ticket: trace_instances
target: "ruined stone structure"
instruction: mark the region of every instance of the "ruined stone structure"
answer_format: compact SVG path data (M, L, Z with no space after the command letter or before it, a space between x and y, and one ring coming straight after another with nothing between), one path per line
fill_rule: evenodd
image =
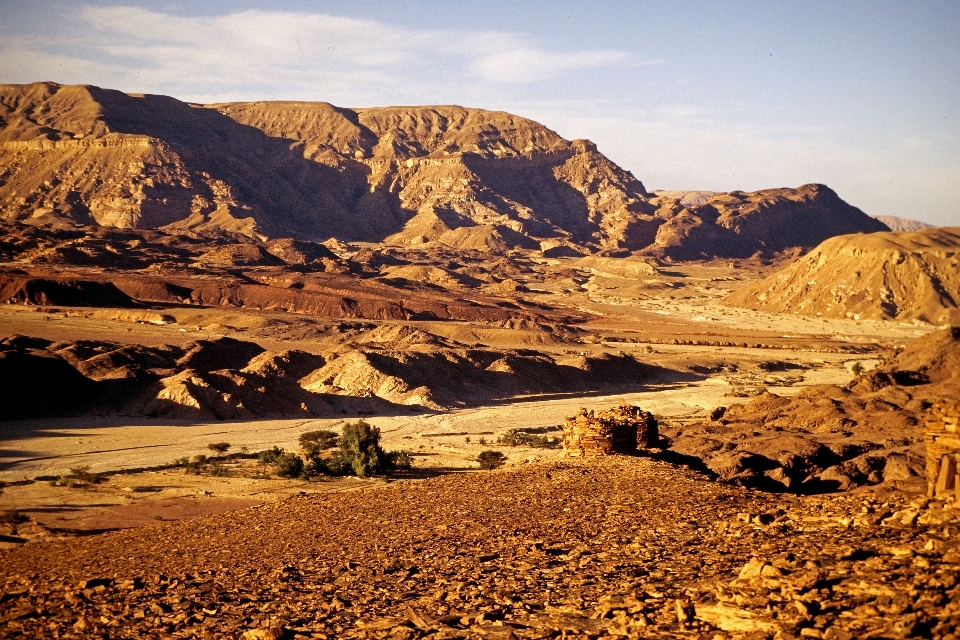
M932 497L944 495L952 491L960 498L960 479L958 479L958 466L960 466L960 402L948 403L944 402L934 406L929 413L925 426L925 440L927 451L927 459L926 468L928 484L928 495Z
M648 448L656 445L659 439L657 419L651 414L638 407L624 404L595 414L582 407L576 415L567 419L563 427L563 454L574 457L586 457L619 454L628 454L636 452L638 448Z

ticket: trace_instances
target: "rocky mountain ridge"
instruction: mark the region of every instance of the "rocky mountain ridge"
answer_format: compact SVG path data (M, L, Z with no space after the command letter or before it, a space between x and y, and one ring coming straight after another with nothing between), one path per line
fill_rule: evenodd
M448 106L347 109L321 102L262 102L195 105L164 96L130 94L86 85L64 86L49 82L0 86L0 204L3 220L38 224L77 223L117 227L141 227L193 232L226 231L259 237L423 244L438 242L457 248L501 251L516 248L574 253L641 252L676 259L722 256L739 257L811 247L831 235L887 229L821 185L746 193L712 194L698 207L666 194L649 194L640 181L607 158L588 140L567 141L540 123L507 113Z

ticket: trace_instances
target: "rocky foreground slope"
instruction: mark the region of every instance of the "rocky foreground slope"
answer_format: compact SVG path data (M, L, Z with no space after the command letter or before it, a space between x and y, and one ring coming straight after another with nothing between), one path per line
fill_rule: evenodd
M723 300L724 304L752 309L837 318L845 317L907 321L917 320L941 325L960 322L960 227L942 227L913 232L892 232L836 237L826 241L808 254L776 274L735 291Z
M605 157L587 140L567 141L539 123L510 114L451 106L348 109L317 102L273 102L194 105L163 96L127 94L95 87L36 83L0 86L0 198L3 219L53 224L68 221L107 226L233 231L251 236L380 241L411 243L440 242L453 247L492 250L521 248L586 252L644 250L681 259L714 255L740 257L813 246L834 234L886 230L884 225L844 202L823 185L747 193L712 194L705 203L688 209L678 198L648 193L640 181Z
M803 498L772 496L704 481L694 473L648 459L621 456L381 485L365 490L294 498L253 509L89 537L26 546L0 553L0 637L136 637L277 639L282 638L552 638L556 637L743 638L953 638L960 622L960 550L956 534L960 511L941 501L872 494Z

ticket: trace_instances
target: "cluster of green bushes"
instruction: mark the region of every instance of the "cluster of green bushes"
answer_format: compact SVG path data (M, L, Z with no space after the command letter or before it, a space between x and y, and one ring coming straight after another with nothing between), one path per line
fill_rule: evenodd
M510 429L501 435L498 439L498 444L513 446L527 446L535 448L553 448L559 446L561 442L560 438L553 436L541 435L529 433L514 429Z
M246 447L241 448L242 453L227 454L231 447L230 442L209 443L208 448L217 455L212 456L200 455L179 458L163 468L183 468L188 473L221 476L229 474L223 463L229 459L254 458L265 467L270 466L276 476L292 478L308 478L318 476L346 476L353 475L363 477L411 468L412 455L405 451L386 452L380 445L380 432L378 428L360 420L354 423L345 423L341 434L327 430L312 431L301 434L299 441L303 453L289 452L277 446L257 453L247 453ZM253 477L270 477L265 472Z
M390 471L409 469L412 463L411 453L404 451L387 452L380 446L380 429L363 421L345 423L341 434L325 430L307 432L301 435L299 442L304 451L304 456L275 447L260 454L260 463L272 465L280 477L297 477L321 475L338 476L347 476L351 475L363 477L386 473Z

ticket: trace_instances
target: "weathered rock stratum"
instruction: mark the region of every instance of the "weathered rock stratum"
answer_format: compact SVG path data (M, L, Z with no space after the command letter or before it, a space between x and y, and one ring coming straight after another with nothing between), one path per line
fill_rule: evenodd
M863 235L848 235L830 239L785 269L765 279L739 289L723 300L724 304L766 311L788 312L836 318L917 320L939 324L960 323L960 228L942 227L913 232L892 232Z
M261 239L283 237L312 241L329 239L417 244L439 242L457 248L491 250L522 248L559 252L644 251L672 258L735 257L812 247L831 235L887 229L822 185L744 193L710 194L694 201L670 192L650 195L639 180L606 157L588 140L567 141L540 123L507 113L448 106L348 109L321 102L262 102L196 105L165 96L129 94L87 85L67 86L48 82L0 86L0 202L3 220L56 225L66 222L115 227L165 228L170 231L235 232Z

